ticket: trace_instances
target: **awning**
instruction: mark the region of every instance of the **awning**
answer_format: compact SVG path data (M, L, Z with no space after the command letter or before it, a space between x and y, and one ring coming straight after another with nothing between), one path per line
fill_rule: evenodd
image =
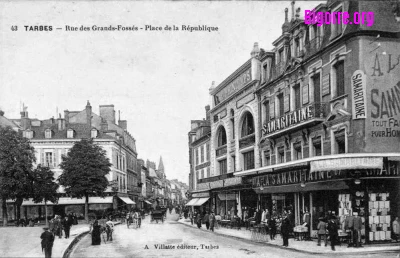
M201 206L202 205L210 199L208 198L198 198L198 199L195 204L192 205L194 206Z
M326 190L324 191L340 190L349 189L349 186L342 180L337 181L315 182L306 182L304 187L303 187L299 184L279 186L272 186L266 187L254 188L254 190L257 194L274 193L293 193L300 192L317 191Z
M231 194L219 193L218 196L221 201L227 201L225 200L229 201L236 200L236 196L235 194Z
M146 203L151 205L152 203L147 200L143 201L146 202Z
M135 204L137 204L133 201L128 197L119 197L122 201L129 205Z
M34 203L32 198L31 198L27 200L23 200L22 206L34 206L39 205L44 206L45 204L44 202L36 203ZM47 201L47 205L53 205L55 204L49 201Z
M65 197L61 197L60 199L59 197L58 205L76 205L85 204L85 198L78 199L78 198ZM110 196L102 198L103 197L89 197L89 204L106 204L113 203L113 197L111 196Z
M198 198L194 198L190 200L186 205L187 206L195 206L192 204L194 204L200 199Z
M316 160L310 162L310 172L323 171L337 170L356 169L383 169L383 157L343 157L345 158L334 159Z

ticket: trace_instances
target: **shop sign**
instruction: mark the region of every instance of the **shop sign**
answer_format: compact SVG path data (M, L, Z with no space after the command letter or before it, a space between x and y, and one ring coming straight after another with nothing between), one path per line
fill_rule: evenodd
M358 70L353 73L353 76L351 77L352 93L352 111L353 119L365 119L366 117L366 77L363 71L359 70Z
M200 193L194 193L192 194L192 198L200 198L209 197L209 193L207 192L204 192Z
M338 170L345 169L381 169L383 165L383 157L355 157L353 158L348 158L332 159L312 161L310 165L311 167L311 172L316 171Z
M382 169L373 169L375 168L358 170L351 169L345 170L346 169L337 170L331 169L333 170L311 172L307 169L302 169L277 173L272 173L254 177L252 179L252 187L255 188L270 186L274 186L296 184L303 182L314 182L330 180L337 179L349 179L354 178L358 176L362 178L375 177L400 177L400 161L389 161L384 164L383 165Z
M224 184L225 188L227 186L238 185L242 183L242 177L235 177L233 178L229 178L224 180Z
M270 121L264 124L263 129L262 128L263 135L267 135L279 130L282 130L300 123L310 119L314 117L311 107L311 105L308 105L308 106L301 108L287 114L276 119Z
M224 180L217 180L219 181L214 181L209 183L210 185L210 187L211 189L216 188L222 188L223 186L223 184Z
M231 82L227 85L221 90L217 93L215 95L215 104L217 105L225 100L233 94L244 87L247 83L251 81L251 69L249 68L243 73L237 77Z
M201 183L197 184L197 190L201 190L210 189L209 183Z

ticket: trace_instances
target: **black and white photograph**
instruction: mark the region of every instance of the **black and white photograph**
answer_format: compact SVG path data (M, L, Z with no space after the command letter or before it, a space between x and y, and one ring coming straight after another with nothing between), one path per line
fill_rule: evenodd
M364 1L325 0L321 1L233 1L169 0L151 1L97 0L41 0L0 0L0 257L89 258L127 257L228 258L377 257L400 258L400 0Z

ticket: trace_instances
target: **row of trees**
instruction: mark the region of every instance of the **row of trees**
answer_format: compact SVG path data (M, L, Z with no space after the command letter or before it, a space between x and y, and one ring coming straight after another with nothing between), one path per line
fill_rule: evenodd
M3 218L3 226L7 226L8 220L7 205L6 201L10 199L15 201L17 209L17 219L20 219L20 208L24 199L32 198L35 203L44 202L46 213L46 225L47 223L47 201L57 203L59 197L57 190L61 184L64 188L66 193L73 198L85 198L85 219L88 220L88 200L90 195L103 196L109 183L106 177L110 170L111 164L106 156L106 152L99 146L93 143L92 139L83 139L75 143L67 155L63 156L60 167L64 171L57 180L54 177L54 172L45 166L39 165L35 167L32 165L36 162L35 151L28 139L24 138L20 133L15 131L10 127L0 127L0 197L2 202Z

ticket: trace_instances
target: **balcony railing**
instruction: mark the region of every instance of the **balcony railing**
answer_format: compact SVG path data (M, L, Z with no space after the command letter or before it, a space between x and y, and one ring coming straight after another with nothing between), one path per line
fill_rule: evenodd
M254 133L250 135L244 137L239 140L239 148L241 149L249 146L254 145L255 141L255 135Z
M224 155L227 154L227 145L223 145L223 146L217 148L216 151L216 157L219 157Z
M318 51L320 49L322 41L322 38L318 36L319 37L316 37L307 43L305 45L305 56L306 58L312 55Z

